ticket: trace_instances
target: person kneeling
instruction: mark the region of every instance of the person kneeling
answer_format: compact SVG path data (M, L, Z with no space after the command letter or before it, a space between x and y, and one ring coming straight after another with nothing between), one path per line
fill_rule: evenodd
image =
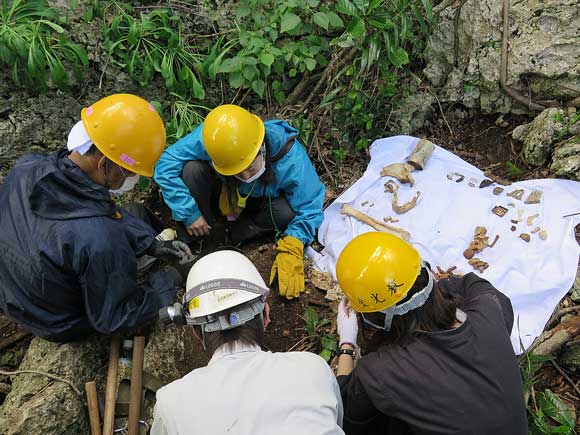
M265 300L269 291L258 271L248 258L237 252L225 250L215 252L202 258L192 267L187 280L185 319L188 325L194 325L194 333L202 342L204 349L212 356L208 366L196 369L184 377L158 390L151 435L197 433L210 435L230 432L240 434L342 434L342 404L338 385L331 370L321 357L308 352L274 353L262 351L265 327L269 324L269 307Z
M348 435L365 434L468 434L527 435L527 425L521 376L510 338L514 318L510 300L485 280L472 273L435 282L428 264L422 261L415 248L398 237L384 233L367 233L357 237L347 244L339 257L336 268L338 282L350 302L350 307L342 299L339 309L337 324L340 337L340 353L337 376L341 388L344 406L344 429ZM375 352L368 353L353 367L353 351L356 344L358 328L357 317L353 309L362 314L363 322L376 329L382 346Z

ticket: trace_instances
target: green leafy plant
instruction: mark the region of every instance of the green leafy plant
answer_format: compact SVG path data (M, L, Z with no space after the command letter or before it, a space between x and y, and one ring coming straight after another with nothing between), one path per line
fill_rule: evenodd
M519 358L519 363L523 384L525 399L528 409L528 416L529 434L536 435L566 434L571 435L576 434L574 416L566 404L555 394L551 390L547 389L542 392L536 392L532 394L538 379L537 374L544 364L551 361L553 357L549 355L536 355L529 351L522 353ZM520 338L520 344L523 351L524 346Z
M58 13L50 7L46 0L0 0L0 64L12 69L12 78L15 83L29 86L36 89L42 89L50 86L65 87L70 84L71 77L67 67L72 67L74 73L80 78L80 71L79 66L88 66L88 60L86 52L80 45L70 42L64 35L65 31Z
M330 360L337 348L337 336L327 332L327 329L330 324L330 320L320 317L315 308L309 307L304 311L303 319L305 324L305 329L308 334L308 338L311 344L311 348L327 361Z
M168 90L177 93L183 97L193 97L202 100L205 96L205 90L199 78L203 57L185 43L181 28L182 23L179 17L164 9L157 9L148 13L141 13L139 18L135 18L122 7L117 6L117 13L104 28L103 34L105 47L112 61L116 65L127 69L132 78L142 86L148 85L152 79L155 73L160 73Z
M191 101L182 99L179 95L171 93L171 95L176 98L171 104L170 113L170 121L167 123L166 130L167 137L169 141L176 141L192 131L196 126L203 122L205 115L211 110L207 107L189 102Z
M564 434L569 435L576 434L575 428L576 424L573 412L570 409L562 400L561 398L550 390L546 389L545 391L536 394L536 406L530 410L529 427L531 434Z
M300 75L314 71L318 67L328 64L327 55L331 36L339 33L344 27L344 22L332 7L332 3L327 4L317 0L287 0L282 2L270 0L241 0L237 7L238 30L237 35L230 41L235 43L237 49L234 55L220 60L217 72L226 76L231 87L251 89L260 97L264 95L269 77L275 76L271 83L273 93L276 100L281 103L285 97L285 82Z
M565 123L565 121L564 117L562 113L558 112L552 116L553 121L556 122L561 123Z
M510 177L516 177L522 174L523 170L516 165L515 163L510 160L509 159L506 163L507 172Z
M343 48L342 56L347 56L355 51L352 62L339 66L332 80L329 90L322 99L320 107L332 106L332 124L342 125L342 136L338 141L343 144L353 144L356 151L365 150L373 139L384 135L387 130L385 119L376 115L396 106L396 101L412 94L416 89L415 82L420 82L408 68L419 59L426 44L433 15L430 0L395 0L391 1L373 0L338 0L335 7L338 13L345 18L346 26L345 31L330 44Z

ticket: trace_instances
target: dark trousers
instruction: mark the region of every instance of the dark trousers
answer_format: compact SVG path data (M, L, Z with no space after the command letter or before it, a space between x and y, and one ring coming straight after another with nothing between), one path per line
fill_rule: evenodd
M276 198L263 197L255 198L250 196L247 200L246 207L236 221L229 224L229 232L232 242L239 243L267 235L273 234L277 231L284 231L290 222L294 218L295 214L285 197L281 196ZM226 225L218 225L224 220L219 209L219 199L223 183L214 170L206 161L190 161L185 164L182 174L182 179L196 202L203 216L212 229L210 231L225 231ZM187 232L183 223L179 222L177 226L178 237L188 240Z

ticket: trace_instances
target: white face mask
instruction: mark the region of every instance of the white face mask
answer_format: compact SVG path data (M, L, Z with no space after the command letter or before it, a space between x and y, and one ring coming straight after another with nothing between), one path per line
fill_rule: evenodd
M110 193L114 195L120 195L124 193L126 193L132 190L136 185L139 181L140 176L138 174L134 174L136 175L130 177L126 177L122 185L117 189L111 190L110 188Z
M236 178L245 183L250 183L258 179L265 171L266 170L265 161L263 161L261 167L255 174L250 177L246 179L244 179L236 175L235 178Z

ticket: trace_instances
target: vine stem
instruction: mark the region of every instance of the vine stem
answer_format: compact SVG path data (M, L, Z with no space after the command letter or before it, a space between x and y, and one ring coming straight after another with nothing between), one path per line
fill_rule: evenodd
M40 371L32 370L22 370L10 371L0 370L0 375L12 376L22 374L34 374L44 376L49 378L66 384L82 399L83 396L79 389L71 382L68 380L64 379L52 374Z
M500 83L503 90L513 99L527 106L530 110L541 111L545 109L544 106L533 102L530 98L527 98L517 92L508 86L507 82L508 60L508 44L509 22L509 6L510 8L509 0L503 0L503 20L502 43L500 78Z

